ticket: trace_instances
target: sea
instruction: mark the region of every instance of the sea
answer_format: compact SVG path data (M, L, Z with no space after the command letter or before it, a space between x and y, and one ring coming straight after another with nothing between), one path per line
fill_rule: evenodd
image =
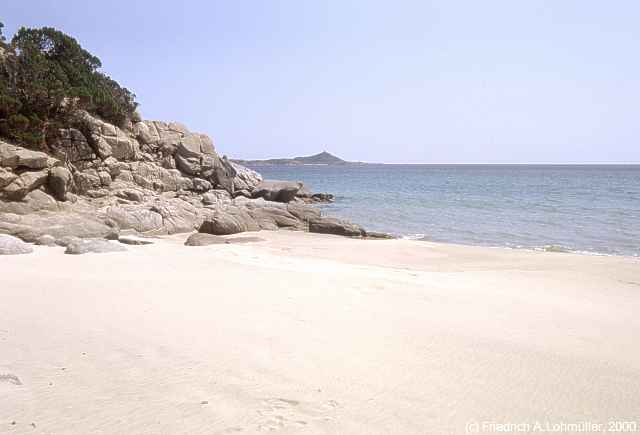
M563 252L578 252L605 255L640 256L640 165L381 165L326 166L320 165L251 167L268 179L301 181L313 191L335 194L335 202L322 206L324 214L349 220L371 230L391 233L399 237L421 240L483 246L519 248Z

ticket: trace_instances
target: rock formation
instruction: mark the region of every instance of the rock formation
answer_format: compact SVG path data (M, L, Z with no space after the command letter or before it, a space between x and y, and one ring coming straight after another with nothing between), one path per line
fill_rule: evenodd
M31 243L64 245L70 253L97 252L121 248L119 244L96 242L96 239L117 239L121 232L150 235L170 234L197 230L214 235L233 234L246 231L293 229L356 236L366 235L357 226L321 217L320 211L306 203L331 201L333 197L327 194L312 194L299 182L265 180L256 172L218 155L213 142L207 135L191 132L183 124L154 121L139 121L120 128L81 110L74 115L74 128L60 129L59 134L46 143L46 152L32 150L0 140L0 234L12 235ZM76 239L93 239L84 243Z

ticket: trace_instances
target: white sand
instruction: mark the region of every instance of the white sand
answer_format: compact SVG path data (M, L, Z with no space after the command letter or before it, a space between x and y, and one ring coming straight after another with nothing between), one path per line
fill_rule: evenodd
M133 246L125 253L68 256L59 248L37 248L35 254L0 258L0 434L197 434L250 433L273 429L281 433L400 434L462 434L470 421L575 423L581 421L640 420L640 259L464 247L408 241L367 241L288 232L259 233L269 241L250 245L183 247L184 234L150 246Z

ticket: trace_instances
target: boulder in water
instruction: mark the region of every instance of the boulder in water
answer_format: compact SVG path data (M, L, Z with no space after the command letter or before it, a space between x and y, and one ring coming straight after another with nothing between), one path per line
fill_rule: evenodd
M263 198L268 201L284 202L287 203L294 200L299 190L303 188L303 184L299 182L272 180L262 180L254 189L252 193L253 198Z

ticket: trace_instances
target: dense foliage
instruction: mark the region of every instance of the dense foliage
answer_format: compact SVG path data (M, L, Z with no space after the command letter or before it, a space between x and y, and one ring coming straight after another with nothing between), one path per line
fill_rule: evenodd
M45 27L38 29L21 28L7 45L2 34L2 27L0 24L0 135L22 143L34 146L44 146L47 137L56 134L59 128L69 126L72 112L79 108L85 109L114 124L121 125L132 116L136 108L135 95L98 70L101 66L100 60L81 47L75 39L53 28Z

